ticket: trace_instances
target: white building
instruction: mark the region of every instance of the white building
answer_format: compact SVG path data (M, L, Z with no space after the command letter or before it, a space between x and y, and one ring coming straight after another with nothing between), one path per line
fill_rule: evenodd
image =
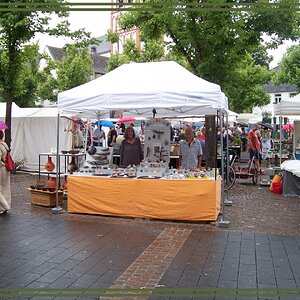
M274 116L274 106L283 100L285 101L293 97L299 93L297 86L288 84L280 84L279 86L275 86L272 82L268 82L270 83L263 85L263 88L268 95L269 95L271 99L269 104L261 107L254 107L252 111L254 113L252 114L261 115L264 113L270 113L273 118ZM279 67L277 67L272 70L275 71L279 70ZM278 119L277 117L276 123L278 124Z

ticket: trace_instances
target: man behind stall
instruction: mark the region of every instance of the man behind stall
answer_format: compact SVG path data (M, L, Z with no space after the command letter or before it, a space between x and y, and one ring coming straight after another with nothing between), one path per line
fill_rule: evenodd
M200 168L201 166L202 149L201 145L198 141L194 139L194 133L192 127L186 127L185 134L185 139L180 142L179 166L183 166L182 167L187 169Z

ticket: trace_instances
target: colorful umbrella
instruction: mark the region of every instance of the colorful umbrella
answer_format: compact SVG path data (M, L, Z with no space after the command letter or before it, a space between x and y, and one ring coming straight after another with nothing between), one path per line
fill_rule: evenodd
M293 124L284 124L286 125L282 125L282 129L288 131L292 131L294 127Z
M110 127L109 128L115 127L115 124L110 121L106 120L98 120L100 121L97 121L92 125L96 126Z
M133 117L125 117L120 119L116 122L119 123L126 123L135 121L135 118Z
M9 128L8 127L4 122L0 120L0 130L4 130Z

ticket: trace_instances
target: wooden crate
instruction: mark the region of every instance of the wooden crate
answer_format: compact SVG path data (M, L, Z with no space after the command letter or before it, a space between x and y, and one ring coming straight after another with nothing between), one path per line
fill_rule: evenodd
M48 207L55 207L56 205L56 192L45 191L39 190L30 189L31 193L31 204L43 206ZM58 193L58 203L61 207L62 204L63 198L63 193L64 192L60 191Z

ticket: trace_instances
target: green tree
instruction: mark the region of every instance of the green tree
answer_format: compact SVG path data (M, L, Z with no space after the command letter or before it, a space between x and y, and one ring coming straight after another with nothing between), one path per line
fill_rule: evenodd
M47 33L56 36L62 35L74 38L80 40L90 38L82 29L75 32L69 31L69 24L65 18L69 15L60 5L63 3L63 0L40 0L39 3L44 4L45 11L31 11L26 9L22 10L0 10L0 91L6 104L6 117L5 121L10 129L11 127L11 112L12 102L17 100L24 101L26 94L26 89L31 87L35 80L28 80L29 73L33 74L34 69L30 71L24 65L25 63L28 67L28 50L24 48L37 33ZM52 28L49 24L53 14L57 15L61 21L56 27ZM14 7L24 4L24 0L2 0L2 3L14 4ZM10 145L11 139L11 130L9 129L6 133L5 139L8 145ZM35 3L35 0L26 0L27 4Z
M270 79L270 73L266 66L262 66L256 65L254 60L249 53L247 54L242 61L237 64L236 71L234 79L231 84L230 88L226 86L225 87L229 91L228 95L231 100L231 108L238 113L247 112L251 112L253 107L266 105L270 102L270 98L268 94L262 89L262 84L267 83Z
M273 82L277 85L281 84L282 83L293 84L297 86L299 92L300 90L300 46L298 45L294 45L289 48L283 58L279 64L279 71L275 73L272 79Z
M163 59L164 57L163 43L162 39L150 39L141 37L141 41L143 42L143 48L141 49L137 48L134 39L127 39L123 46L123 53L118 53L111 55L111 56L108 62L108 70L110 71L125 63L134 62L144 62L159 61ZM117 32L112 34L108 32L108 36L107 40L112 43L116 43L119 41Z
M247 53L254 53L260 47L263 34L273 37L267 45L268 49L279 46L286 38L297 39L299 35L299 13L295 10L285 11L281 10L251 11L226 10L222 11L196 10L178 10L200 2L195 0L188 0L182 1L180 6L176 0L145 0L144 3L156 3L157 8L161 2L162 11L138 11L130 12L121 16L120 23L122 29L127 30L136 26L144 37L160 39L164 34L172 40L167 46L169 51L174 51L184 57L193 73L207 80L217 83L224 89L225 93L232 96L236 94L236 87L231 91L232 81L239 76L238 64L244 59ZM204 4L228 4L228 0L207 0ZM164 10L165 4L173 4L174 10ZM295 3L291 0L280 0L279 3ZM232 102L237 103L243 100L230 98ZM249 102L246 106L250 108L253 102Z
M47 58L47 67L39 73L40 80L39 78L38 94L39 98L43 99L47 99L51 101L56 101L57 95L60 92L72 88L90 81L93 74L93 68L92 66L93 62L88 50L85 45L75 44L71 45L67 45L64 49L64 55L62 60L53 61L51 58Z

